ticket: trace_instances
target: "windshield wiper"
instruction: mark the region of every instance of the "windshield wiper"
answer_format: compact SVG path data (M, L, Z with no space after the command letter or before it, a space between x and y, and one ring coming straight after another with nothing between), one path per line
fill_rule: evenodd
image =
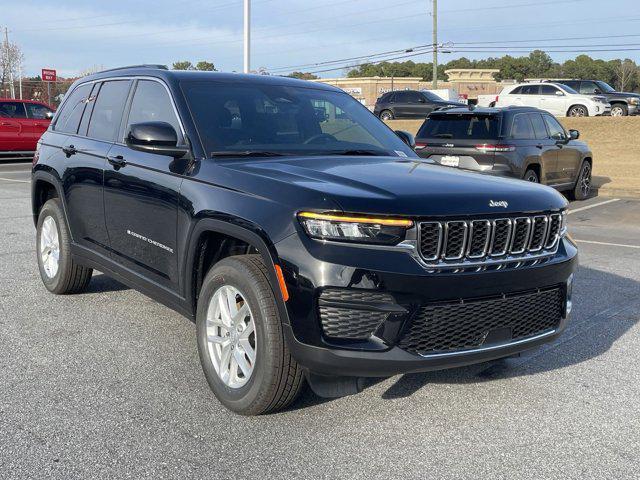
M287 154L272 151L250 150L224 150L222 151L215 151L211 152L212 157L269 157L284 156Z
M380 150L364 149L348 149L350 150L330 151L326 153L333 155L356 156L385 156L389 155L388 152Z

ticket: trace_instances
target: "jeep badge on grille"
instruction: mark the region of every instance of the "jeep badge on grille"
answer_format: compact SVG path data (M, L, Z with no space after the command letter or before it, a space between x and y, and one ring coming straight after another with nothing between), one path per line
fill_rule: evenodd
M489 207L500 207L507 208L508 206L508 202L503 200L501 201L490 200L489 203Z

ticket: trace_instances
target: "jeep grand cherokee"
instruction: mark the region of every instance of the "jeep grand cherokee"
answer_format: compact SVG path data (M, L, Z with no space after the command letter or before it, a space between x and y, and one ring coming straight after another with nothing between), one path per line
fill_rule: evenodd
M535 184L456 171L420 159L405 142L352 97L335 87L285 78L203 72L176 72L145 66L106 71L77 80L40 143L32 173L33 216L37 229L37 260L45 288L59 295L85 290L96 268L196 321L196 338L205 378L220 401L232 410L249 416L283 408L295 398L304 380L320 395L333 396L359 392L362 378L453 367L509 356L555 339L564 328L571 309L572 274L577 264L577 249L565 232L565 199L553 189Z

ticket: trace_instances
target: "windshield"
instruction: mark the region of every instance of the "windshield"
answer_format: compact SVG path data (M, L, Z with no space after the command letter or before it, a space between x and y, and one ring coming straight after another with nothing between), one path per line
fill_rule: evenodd
M417 137L421 139L429 138L452 139L494 139L498 137L499 127L499 118L495 115L467 114L431 114L423 124L418 133Z
M345 93L321 89L277 85L220 83L213 81L183 82L182 86L204 147L211 156L286 155L325 155L329 154L384 155L415 157L415 153L383 123L351 96Z
M594 83L596 83L602 92L607 93L615 92L615 89L605 82L601 81L597 81Z
M560 88L566 92L570 94L579 94L577 91L570 87L564 84L558 83L557 84L553 84Z
M428 100L434 102L439 102L443 101L443 99L437 95L431 92L427 91L423 91L421 92L427 99Z

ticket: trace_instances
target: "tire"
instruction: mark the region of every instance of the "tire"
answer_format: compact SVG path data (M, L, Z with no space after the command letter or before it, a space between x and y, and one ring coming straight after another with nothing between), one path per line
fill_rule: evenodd
M569 192L569 196L571 200L582 200L586 199L589 195L591 191L591 182L592 168L590 162L584 161L581 166L574 188Z
M393 113L389 110L383 110L380 114L379 118L384 121L392 120L395 118L394 117Z
M46 288L54 294L70 294L83 292L88 286L92 276L93 269L78 264L73 258L70 251L71 239L62 208L59 200L55 198L47 201L40 211L37 224L36 245L38 264L41 278Z
M625 104L614 104L612 106L610 115L613 116L628 116L628 106Z
M534 183L540 183L540 179L536 171L532 169L528 169L525 173L523 179L526 181Z
M258 415L285 408L297 397L303 384L303 371L291 355L285 341L275 297L268 278L267 269L260 255L229 256L217 263L207 274L203 282L197 308L196 325L198 352L205 377L214 394L225 407L241 415ZM224 317L219 303L221 298L223 302L229 299L225 304L232 314L234 306L238 312L248 306L243 316L227 322L232 328L223 327ZM225 344L227 353L225 359Z
M570 108L567 113L567 116L572 117L585 117L589 116L589 113L587 107L583 105L575 105L571 107Z

